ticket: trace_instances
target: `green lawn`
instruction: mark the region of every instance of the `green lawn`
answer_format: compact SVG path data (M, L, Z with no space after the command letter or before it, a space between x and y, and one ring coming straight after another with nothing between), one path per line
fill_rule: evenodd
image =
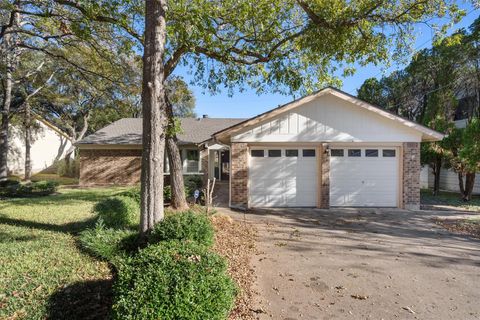
M436 196L433 196L431 190L425 189L421 191L421 201L422 205L437 206L447 206L457 208L462 210L475 211L480 211L480 196L474 196L472 200L468 202L462 200L459 193L447 192L440 192L440 194Z
M95 201L116 193L123 189L116 188L104 189L60 189L58 194L46 197L0 200L0 319L11 318L42 319L47 318L84 319L101 318L108 309L104 295L108 296L110 272L107 264L91 257L80 249L77 242L76 234L92 224L93 220L91 209Z

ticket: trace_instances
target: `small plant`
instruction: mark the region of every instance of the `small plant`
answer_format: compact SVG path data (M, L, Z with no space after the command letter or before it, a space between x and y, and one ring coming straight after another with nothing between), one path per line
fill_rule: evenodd
M155 225L149 240L152 243L169 240L190 240L206 246L209 246L213 244L214 236L214 229L208 217L202 214L198 214L191 211L186 211L186 212L171 214L173 215L166 216L164 220Z
M136 226L139 222L140 208L135 199L125 196L115 196L101 201L96 204L93 210L104 222L106 227L118 229L125 228L130 228Z
M117 264L118 276L113 288L114 294L113 319L162 319L169 320L180 319L205 320L226 319L233 305L236 293L236 287L233 281L226 273L227 264L225 260L205 247L191 242L168 241L159 245L152 245L139 251L137 255L122 260Z
M115 258L123 253L128 246L128 241L132 238L136 237L137 233L133 231L124 229L112 229L106 228L105 224L102 219L99 219L93 229L88 229L80 233L79 239L82 246L95 256L111 261L115 261Z
M140 188L138 185L137 187L133 187L125 191L118 193L117 196L121 196L128 197L134 199L139 205L141 201L141 197Z
M164 201L166 202L170 202L172 198L172 192L171 187L172 186L168 185L164 187L163 191Z
M184 176L184 178L185 192L187 196L192 196L194 191L197 190L202 190L203 186L203 180L202 176L198 175L192 175L190 176Z

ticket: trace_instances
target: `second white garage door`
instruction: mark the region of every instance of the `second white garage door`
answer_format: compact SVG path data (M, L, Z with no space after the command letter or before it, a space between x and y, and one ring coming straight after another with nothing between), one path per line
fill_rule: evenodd
M331 155L330 162L330 206L360 206L383 207L397 207L398 203L399 173L398 150L395 148L338 148L332 147L330 151Z
M249 205L252 207L315 207L317 196L317 163L316 159L317 155L315 149L290 148L258 148L250 150L249 165Z

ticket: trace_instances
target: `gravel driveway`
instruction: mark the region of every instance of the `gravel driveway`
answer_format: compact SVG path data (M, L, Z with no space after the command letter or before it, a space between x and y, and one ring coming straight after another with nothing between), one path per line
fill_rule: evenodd
M245 214L246 219L256 225L259 231L257 246L259 252L252 260L257 276L257 288L259 295L256 308L260 319L453 319L480 319L480 241L463 236L454 235L438 227L432 222L435 217L447 217L453 213L428 211L414 212L392 209L335 209L329 210L307 209L274 209ZM236 219L245 218L242 214L232 213Z

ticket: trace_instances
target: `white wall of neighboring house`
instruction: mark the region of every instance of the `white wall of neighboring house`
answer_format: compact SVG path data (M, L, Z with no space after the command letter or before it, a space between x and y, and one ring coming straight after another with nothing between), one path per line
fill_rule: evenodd
M66 136L61 134L60 131L53 128L47 125L42 121L36 120L38 127L37 133L33 135L33 143L31 149L32 173L37 173L47 168L52 165L62 145L65 145L61 156L63 157L66 151L71 147L71 143ZM13 174L24 174L25 158L25 143L23 134L20 128L12 127L10 129L11 137L9 150L8 165L9 171Z

